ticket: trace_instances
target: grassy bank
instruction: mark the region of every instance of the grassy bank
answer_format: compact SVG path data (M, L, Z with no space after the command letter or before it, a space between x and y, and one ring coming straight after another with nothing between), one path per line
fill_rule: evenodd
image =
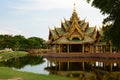
M17 80L74 80L69 78L63 77L61 77L53 75L46 75L38 74L27 72L23 72L14 70L10 68L4 67L0 67L0 80L6 80L10 79L14 80L12 79Z
M24 51L12 51L8 52L4 52L0 53L0 61L8 60L12 58L16 58L26 56L28 53Z

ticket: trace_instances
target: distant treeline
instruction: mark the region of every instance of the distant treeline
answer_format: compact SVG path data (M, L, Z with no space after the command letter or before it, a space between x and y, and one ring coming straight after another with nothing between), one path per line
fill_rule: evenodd
M24 36L20 35L10 36L12 35L0 35L0 49L4 49L9 48L13 50L24 50L33 49L37 49L41 48L45 49L47 46L44 39L38 37L34 37L26 38Z

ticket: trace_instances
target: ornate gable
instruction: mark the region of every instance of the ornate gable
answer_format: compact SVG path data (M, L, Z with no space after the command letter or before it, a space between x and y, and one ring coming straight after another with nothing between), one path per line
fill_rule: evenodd
M75 18L74 21L72 23L71 28L70 26L68 33L69 31L70 36L69 39L72 40L74 38L79 38L81 41L84 37L83 32L79 24L78 23L78 22Z

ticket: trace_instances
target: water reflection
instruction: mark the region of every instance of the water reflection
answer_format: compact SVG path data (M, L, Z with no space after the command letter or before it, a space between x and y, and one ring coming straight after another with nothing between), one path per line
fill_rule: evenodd
M116 62L112 61L109 62L105 61L93 61L85 59L75 58L48 58L48 62L49 61L46 68L45 69L49 71L51 74L62 75L62 76L75 77L79 78L80 80L84 79L82 80L89 80L87 79L92 80L120 80L120 62Z
M29 55L27 56L18 58L14 58L10 60L6 61L0 62L0 66L7 67L8 67L22 71L32 72L36 73L45 74L49 74L49 72L44 70L44 69L46 66L46 59L40 56L33 56Z
M13 67L18 69L22 68L26 65L31 65L31 66L39 64L43 64L42 63L46 61L42 59L44 58L43 57L37 56L28 56L30 55L27 56L18 58L14 58L10 60L6 61L4 61L0 62L0 66Z
M43 64L32 65L31 67L31 65L27 65L20 69L18 70L23 71L24 71L36 73L44 74L48 75L50 73L44 69L46 67L46 63L47 62L45 58L42 59L46 62L41 63Z
M54 74L64 76L77 78L77 80L120 80L120 62L118 61L111 60L111 61L105 60L107 61L103 60L102 61L94 60L79 58L46 58L48 59L38 56L27 56L19 58L9 60L9 61L0 62L0 66L5 66L13 68L18 70L31 72L43 74Z

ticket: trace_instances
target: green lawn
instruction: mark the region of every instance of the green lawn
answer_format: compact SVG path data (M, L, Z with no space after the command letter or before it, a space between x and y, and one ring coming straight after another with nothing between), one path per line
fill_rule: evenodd
M4 52L0 53L0 61L7 60L8 60L12 58L16 58L24 56L26 56L28 53L24 51L12 51L8 52Z
M10 68L4 67L0 67L0 80L4 80L13 79L26 80L74 80L69 78L63 77L62 77L54 75L48 75L38 74L27 72L23 72L14 70Z

